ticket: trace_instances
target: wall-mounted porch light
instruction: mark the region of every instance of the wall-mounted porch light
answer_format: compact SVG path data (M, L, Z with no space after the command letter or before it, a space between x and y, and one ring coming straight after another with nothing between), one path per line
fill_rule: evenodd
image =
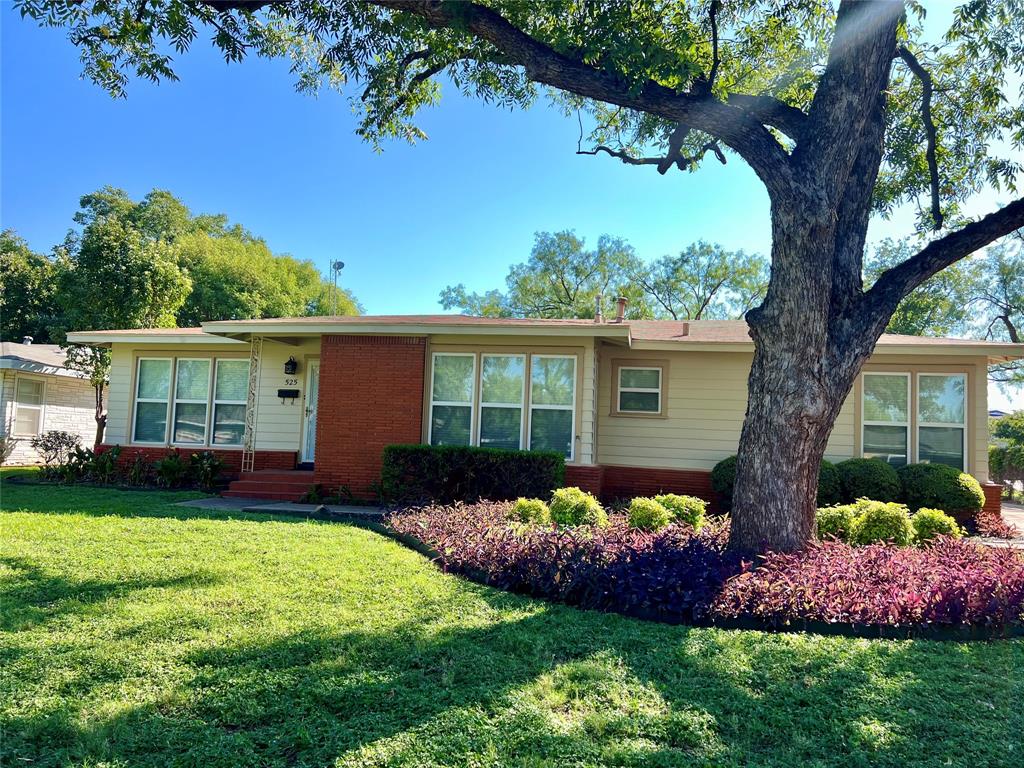
M298 364L294 357L290 357L284 364L284 371L285 375L291 376L296 374L298 369Z

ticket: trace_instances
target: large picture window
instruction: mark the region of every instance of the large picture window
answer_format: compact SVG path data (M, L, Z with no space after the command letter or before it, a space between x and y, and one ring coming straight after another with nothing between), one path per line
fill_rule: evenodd
M470 445L472 441L472 416L473 412L476 357L473 353L434 353L432 360L432 374L430 432L430 445Z
M863 376L863 456L867 458L878 458L896 466L906 465L909 457L909 416L910 378L908 374L878 374L870 373Z
M241 446L244 429L248 384L248 359L186 358L158 358L144 357L137 360L132 435L132 442L140 444L199 446Z
M42 430L45 384L43 380L18 377L15 384L15 409L13 434L17 436L35 436L41 434Z
M965 466L964 453L966 426L966 376L962 374L922 374L918 374L918 460L922 462L947 464L963 470Z
M525 355L511 355L485 354L481 357L480 419L479 446L508 449L520 449L522 445L522 423L525 386Z
M570 461L574 455L575 420L576 356L532 355L531 360L530 419L529 449L534 450L546 450L560 452Z

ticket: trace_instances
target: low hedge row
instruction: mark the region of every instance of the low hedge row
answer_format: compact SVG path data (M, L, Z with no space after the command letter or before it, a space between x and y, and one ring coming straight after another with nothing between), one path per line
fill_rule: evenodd
M382 490L386 500L395 503L438 503L473 502L481 499L508 500L520 497L546 497L565 483L565 461L562 455L554 452L520 451L458 446L434 446L416 444L387 446L383 451Z
M818 506L823 507L842 503L851 503L863 497L877 501L905 503L912 512L922 508L940 509L962 521L973 517L984 507L984 493L978 481L970 475L955 468L941 464L910 464L897 469L878 459L854 458L835 465L823 460L819 479ZM712 471L712 484L726 510L731 509L735 472L736 456L731 456L719 462Z

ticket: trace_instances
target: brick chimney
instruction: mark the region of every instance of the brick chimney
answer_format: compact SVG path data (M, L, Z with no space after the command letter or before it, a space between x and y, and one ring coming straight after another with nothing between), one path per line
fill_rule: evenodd
M625 315L628 299L625 297L620 296L615 298L616 308L616 316L614 322L621 323L625 320Z

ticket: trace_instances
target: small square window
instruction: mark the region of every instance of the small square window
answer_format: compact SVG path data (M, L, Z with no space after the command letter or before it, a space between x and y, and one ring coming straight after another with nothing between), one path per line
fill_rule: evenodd
M617 368L616 383L617 387L615 398L616 413L623 415L661 415L663 411L663 388L664 370L662 366L646 365L629 366L621 365Z

